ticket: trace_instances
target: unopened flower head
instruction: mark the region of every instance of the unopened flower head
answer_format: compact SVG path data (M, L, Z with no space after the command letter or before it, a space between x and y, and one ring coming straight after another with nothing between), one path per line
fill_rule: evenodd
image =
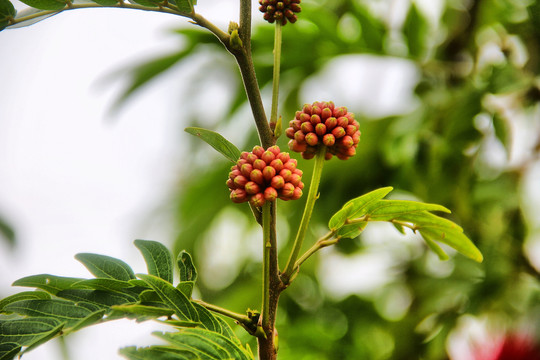
M260 146L255 146L251 152L242 152L241 157L233 167L232 165L226 185L229 187L231 200L236 203L240 203L249 201L252 205L260 207L267 201L273 201L279 198L283 200L295 200L301 197L304 185L301 180L302 176L302 171L296 168L297 164L296 160L291 158L288 153L281 152L278 146L273 146L266 149Z
M302 0L259 0L260 5L259 9L263 14L264 19L270 23L279 22L284 26L287 22L294 23L297 21L297 17L296 13L298 13L301 11L300 2Z
M315 102L312 104L305 104L302 110L296 112L295 119L289 122L289 127L286 131L286 135L291 139L289 142L289 148L293 151L301 153L303 158L310 159L314 157L320 147L326 146L326 159L331 159L334 155L343 160L345 160L356 154L356 148L360 140L359 122L355 120L353 113L348 112L346 107L336 107L333 102Z

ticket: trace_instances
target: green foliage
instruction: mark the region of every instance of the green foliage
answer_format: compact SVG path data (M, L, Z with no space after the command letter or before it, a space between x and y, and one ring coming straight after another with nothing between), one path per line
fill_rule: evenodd
M240 151L231 143L221 135L215 132L206 129L191 127L187 127L185 131L195 136L199 137L210 145L229 160L235 164L240 157Z
M12 3L8 0L0 0L0 31L2 30L9 25L10 19L16 16L16 11Z
M35 287L42 290L20 292L0 301L0 359L9 360L18 355L23 347L27 351L55 337L77 331L85 327L107 321L124 318L142 321L165 318L164 322L178 328L178 332L156 335L172 343L167 347L158 346L140 349L130 348L121 351L128 359L149 359L150 354L158 353L164 358L205 358L216 355L213 359L254 359L250 351L245 349L226 322L186 295L172 284L172 258L168 250L160 243L146 240L136 240L135 245L141 250L150 274L138 274L138 280L129 266L121 260L107 256L87 253L76 255L76 259L85 265L96 278L84 279L55 276L46 274L25 277L14 282L16 286ZM196 283L196 270L188 253L182 252L179 256L181 282ZM208 349L215 346L216 354Z

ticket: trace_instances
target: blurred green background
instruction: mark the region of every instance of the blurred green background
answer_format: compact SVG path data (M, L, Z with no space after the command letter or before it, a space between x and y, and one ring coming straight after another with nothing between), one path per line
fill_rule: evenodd
M392 185L399 196L443 205L452 210L451 219L461 225L483 253L486 260L479 265L459 255L441 263L413 233L403 237L391 227L370 224L362 236L321 252L306 263L292 286L282 294L277 322L280 340L279 359L466 359L460 349L470 338L473 325L478 324L491 335L526 332L539 340L540 204L534 202L540 191L540 3L532 0L460 0L422 1L344 0L304 1L298 24L284 26L281 109L285 124L305 102L331 100L355 113L361 124L362 137L357 156L345 162L334 159L326 164L307 245L324 235L327 221L347 200L379 187ZM231 204L225 184L230 164L197 138L189 139L196 155L183 158L190 172L180 175L173 203L176 232L175 253L185 248L193 254L201 277L198 293L204 300L240 312L260 306L260 232L247 206ZM225 53L213 35L194 27L184 27L175 33L184 40L179 51L135 67L122 101L179 62L199 63L194 73L182 80L188 82L189 93L174 95L182 108L181 121L219 131L242 149L249 149L258 143L234 59ZM273 26L257 21L253 33L253 50L257 74L265 99L269 98L272 75ZM279 204L279 239L283 265L303 207L302 201ZM313 164L299 159L306 183ZM377 104L368 104L362 94L379 95ZM278 143L284 150L288 139L280 138Z

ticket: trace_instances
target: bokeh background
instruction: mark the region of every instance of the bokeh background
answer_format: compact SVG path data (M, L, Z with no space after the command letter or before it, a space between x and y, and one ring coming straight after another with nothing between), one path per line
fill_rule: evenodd
M450 261L440 262L414 233L403 236L390 226L370 224L360 237L321 252L302 267L302 273L282 297L278 323L281 359L480 359L477 349L495 349L503 338L516 334L533 342L540 340L540 214L540 4L532 0L305 0L298 24L284 27L281 110L284 120L291 119L303 103L329 99L357 114L363 135L357 156L345 162L334 159L326 165L308 243L323 235L328 219L346 200L382 186L394 186L396 196L441 204L452 210L451 220L457 222L484 253L485 261L479 265L453 252ZM231 204L225 184L229 163L205 144L183 132L185 126L201 126L220 132L243 150L258 143L235 63L212 35L178 17L126 10L88 9L64 13L27 28L0 31L0 231L0 298L18 291L9 285L17 278L38 273L88 277L86 270L72 258L77 252L94 252L121 258L142 273L146 267L132 242L136 237L161 241L177 252L184 248L193 253L201 274L197 296L238 312L259 307L260 233L247 207ZM72 359L120 359L115 350L123 346L157 343L149 334L159 326L120 321L88 328L65 339ZM253 47L257 73L268 109L271 93L273 26L254 20ZM229 20L237 21L237 0L199 0L196 10L226 30ZM300 216L303 202L280 204L279 243L285 257ZM25 355L26 359L61 359L60 345L52 342ZM309 179L311 164L299 159L299 166ZM254 0L254 18L260 19ZM286 138L277 142L286 149Z

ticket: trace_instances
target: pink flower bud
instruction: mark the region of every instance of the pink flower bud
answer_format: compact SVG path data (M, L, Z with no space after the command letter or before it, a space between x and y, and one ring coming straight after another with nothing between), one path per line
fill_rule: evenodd
M274 154L274 156L276 156L280 154L281 152L280 148L276 145L269 147L267 150Z
M287 163L290 159L290 155L287 153L280 153L277 157L278 159L282 161L283 164ZM277 168L276 170L278 170Z
M253 164L258 158L258 156L252 153L249 153L246 160L250 163Z
M314 127L312 123L311 125L311 122L307 121L309 122L303 122L301 126L301 131L305 134L309 133L314 131Z
M297 187L296 187L293 192L293 194L291 198L292 200L296 200L300 198L302 198L301 197L303 193L301 188Z
M259 146L255 146L252 151L252 153L256 155L259 159L265 151L263 147Z
M345 128L348 126L349 122L349 120L345 117L340 117L338 118L337 119L337 126L339 126Z
M312 124L312 125L316 126L317 124L321 123L321 117L318 115L315 114L311 116L310 121Z
M286 182L281 191L281 194L286 197L289 198L293 196L294 192L295 186L289 182Z
M229 179L231 178L227 179L226 183L229 189L234 190L236 187L234 183L233 179Z
M337 123L337 119L335 117L331 117L325 120L325 125L327 129L327 131L330 131L336 127Z
M349 148L353 146L354 144L352 137L348 135L347 135L340 139L341 145L345 147L345 148Z
M279 174L284 180L286 182L288 182L290 179L292 175L292 171L288 169L285 168L281 170Z
M306 150L307 146L307 144L305 143L300 143L295 140L290 140L292 141L289 141L288 145L291 150L297 152L302 152Z
M272 152L268 150L261 155L260 157L262 161L263 160L266 164L270 164L275 158L275 154Z
M233 181L234 183L237 187L242 188L248 183L248 179L242 175L238 175L240 176L236 176Z
M320 116L322 112L322 108L319 106L315 105L312 107L311 114L316 114Z
M346 134L352 137L358 130L354 125L347 125L345 129L346 130Z
M346 115L347 111L347 108L345 107L335 107L333 111L333 116L337 118L341 117Z
M294 159L290 159L289 161L284 164L284 169L287 169L291 171L292 172L296 169L297 165L297 161Z
M245 176L245 177L249 177L252 170L253 170L253 166L251 164L247 163L241 166L241 174Z
M291 183L296 187L300 184L301 180L301 176L300 176L297 174L294 173L291 175L290 182Z
M311 117L308 113L302 113L300 116L299 120L303 123L309 121L310 121Z
M302 122L299 120L292 120L290 123L290 127L291 127L296 131L300 130L300 127Z
M305 113L311 114L312 112L312 105L310 104L305 104L302 111Z
M266 162L260 159L256 159L253 163L253 168L256 169L263 171L261 170L266 166Z
M298 142L301 143L305 141L305 135L303 131L301 130L297 130L294 135L294 139Z

